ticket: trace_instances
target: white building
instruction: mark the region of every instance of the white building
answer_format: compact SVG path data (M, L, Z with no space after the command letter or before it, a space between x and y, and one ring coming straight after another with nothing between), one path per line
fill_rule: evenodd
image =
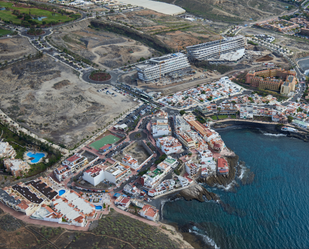
M26 162L20 159L4 159L4 166L6 167L7 171L11 172L14 177L16 177L24 175L30 168L29 164Z
M16 156L16 152L12 146L7 142L0 142L0 158L14 158Z
M190 66L190 65L187 58L185 54L179 53L173 53L175 54L170 54L159 57L149 59L146 63L137 65L136 68L138 73L138 77L140 80L147 81L158 79L162 76L164 76L169 73L175 71L187 68L191 67Z
M132 172L131 171L129 166L126 166L118 162L115 162L113 165L105 169L105 179L117 185L124 181L124 180L128 180L128 179Z
M161 111L155 115L152 119L151 121L152 127L152 134L154 138L165 136L170 136L171 134L171 129L169 125L168 119L168 115L166 112L162 111Z
M228 37L223 39L196 45L190 46L186 48L189 56L194 59L211 61L215 60L224 61L235 61L239 59L244 55L246 42L245 37L241 36L236 36L234 37ZM232 56L228 56L229 53Z
M180 153L182 149L182 144L178 141L179 140L173 137L169 136L167 137L158 138L156 142L157 147L161 149L162 151L163 152L168 155L174 153Z
M94 186L98 185L101 182L105 179L104 168L106 168L102 165L96 165L87 170L83 173L83 179L88 182Z
M122 158L122 163L127 166L128 166L134 170L137 170L138 169L140 165L139 166L138 160L135 159L131 156L127 154L123 157L125 158Z
M158 210L152 206L148 205L144 205L144 206L139 212L139 213L141 216L153 221L155 221L159 219L159 210Z

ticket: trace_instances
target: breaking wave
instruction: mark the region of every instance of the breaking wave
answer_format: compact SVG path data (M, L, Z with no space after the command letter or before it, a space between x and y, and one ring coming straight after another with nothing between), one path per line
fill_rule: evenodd
M215 242L215 241L205 234L199 233L199 229L197 227L193 226L191 231L191 229L189 229L189 233L192 233L198 236L202 237L203 241L207 244L216 249L220 249L221 248L217 246Z

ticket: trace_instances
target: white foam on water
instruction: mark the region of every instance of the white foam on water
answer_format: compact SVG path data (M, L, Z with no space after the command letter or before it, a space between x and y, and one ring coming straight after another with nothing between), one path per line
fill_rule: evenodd
M194 226L192 229L194 230L189 229L189 233L192 233L196 235L201 236L204 242L209 245L216 249L220 249L220 247L218 247L213 239L212 239L208 236L204 234L199 233L195 230L199 230Z

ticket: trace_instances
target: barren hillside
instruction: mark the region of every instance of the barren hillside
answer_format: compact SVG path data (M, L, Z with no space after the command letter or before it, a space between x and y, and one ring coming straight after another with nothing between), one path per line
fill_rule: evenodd
M228 22L232 22L236 23L240 21L245 21L256 20L260 19L265 18L271 15L277 15L287 10L286 9L285 6L290 6L286 3L283 3L279 1L275 0L232 0L189 0L191 1L183 0L160 0L162 1L175 4L187 10L187 12L198 15L211 20L218 21Z

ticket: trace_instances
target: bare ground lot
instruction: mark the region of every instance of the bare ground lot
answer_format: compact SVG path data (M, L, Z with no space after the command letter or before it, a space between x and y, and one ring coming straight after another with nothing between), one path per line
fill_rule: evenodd
M86 21L81 23L70 26L70 25L54 33L52 37L52 41L60 46L65 47L97 64L102 68L108 69L115 68L131 63L136 62L142 58L146 59L159 54L153 49L147 47L139 42L107 32L97 31L89 28L86 24L90 24Z
M92 135L92 133L101 128L120 114L136 105L129 97L118 94L115 98L102 92L97 92L96 90L107 86L112 93L110 85L93 85L85 83L78 78L71 69L60 64L45 55L42 59L21 63L0 71L0 82L1 86L0 90L1 106L4 112L41 137L49 139L59 144L63 144L70 148L85 137Z
M217 35L217 31L214 32L210 26L202 23L194 22L189 21L178 17L161 14L155 12L151 10L141 10L139 11L123 13L113 16L109 17L113 21L132 26L137 29L141 31L150 35L156 36L164 43L168 46L175 50L183 49L187 46L198 44L200 43L214 40L219 39L219 35Z
M25 55L34 54L36 53L36 49L30 44L27 38L19 37L14 37L12 38L0 39L0 63L11 60L12 59L16 59L25 56Z
M133 145L128 148L126 148L114 157L116 160L121 161L122 161L122 158L127 154L131 156L138 161L138 164L140 164L142 163L150 156L145 149L136 142Z

